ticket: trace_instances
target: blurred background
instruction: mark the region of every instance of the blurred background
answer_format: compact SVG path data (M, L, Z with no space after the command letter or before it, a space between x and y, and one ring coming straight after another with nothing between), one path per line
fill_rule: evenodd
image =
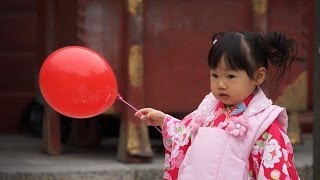
M43 100L39 91L38 76L41 65L49 54L62 47L73 45L85 46L99 52L109 63L115 72L119 86L119 91L127 100L138 108L145 107L153 107L180 117L194 110L206 94L210 91L207 58L208 51L212 43L210 38L214 32L225 31L255 31L263 33L274 31L283 32L298 42L298 53L292 69L287 79L277 88L270 77L265 87L265 91L274 102L287 108L289 115L289 136L293 143L302 143L301 135L312 133L313 81L315 22L315 0L289 0L141 0L2 0L0 4L0 103L0 135L30 134L35 137L43 137L46 150L49 154L60 153L60 141L81 145L96 144L101 137L120 137L118 156L126 162L129 158L121 152L135 154L137 149L144 152L141 157L150 157L148 148L130 142L142 142L149 145L150 139L158 139L162 137L152 128L138 127L129 123L134 112L118 102L100 116L81 121L62 116L50 109Z

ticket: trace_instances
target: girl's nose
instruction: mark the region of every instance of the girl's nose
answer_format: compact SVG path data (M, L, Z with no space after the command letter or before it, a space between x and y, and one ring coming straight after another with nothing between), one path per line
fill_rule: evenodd
M219 80L221 81L218 81L217 85L218 89L225 89L226 87L226 85L224 81L223 80Z

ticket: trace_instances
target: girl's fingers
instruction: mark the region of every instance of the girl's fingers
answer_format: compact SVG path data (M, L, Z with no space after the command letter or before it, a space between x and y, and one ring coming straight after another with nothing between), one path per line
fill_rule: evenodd
M144 108L142 109L141 109L138 111L145 115L146 114L147 114L151 111L153 110L150 108Z
M135 112L134 116L140 118L141 115L142 117L142 113L138 111L136 112Z
M160 123L158 115L159 117L159 111L155 110L151 108L144 108L139 110L133 115L135 116L145 123L147 125L156 125L160 124Z
M139 118L147 125L153 125L154 124L154 120L151 118L149 118L148 114L144 115Z
M148 120L147 115L144 115L140 116L140 119L145 122Z
M133 115L140 118L142 117L140 116L147 115L151 110L151 108L144 108L139 110Z

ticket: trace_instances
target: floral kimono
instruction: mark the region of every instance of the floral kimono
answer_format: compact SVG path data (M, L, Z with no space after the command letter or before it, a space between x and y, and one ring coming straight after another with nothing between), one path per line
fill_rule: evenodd
M267 129L261 135L256 141L253 146L247 162L248 172L247 172L249 179L273 179L294 180L299 179L293 161L293 149L288 137L276 118ZM194 138L193 135L198 127L196 121L197 121L191 113L182 120L179 120L167 115L164 121L163 128L163 141L165 149L165 156L164 179L167 180L175 180L179 179L178 175L180 166L184 160L186 153ZM208 127L224 129L229 134L235 136L244 136L247 126L239 117L243 114L255 94L253 93L242 102L235 106L231 107L226 107L223 103L219 102L210 108L214 108L214 116L208 116L206 122L203 126ZM230 121L232 118L239 122ZM208 142L212 137L208 137Z

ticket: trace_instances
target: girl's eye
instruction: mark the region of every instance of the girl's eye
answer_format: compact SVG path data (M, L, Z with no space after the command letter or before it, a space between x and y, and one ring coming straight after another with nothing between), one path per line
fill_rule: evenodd
M230 79L237 77L233 75L228 75L227 78Z
M216 74L212 74L211 77L213 78L217 78L219 76Z

